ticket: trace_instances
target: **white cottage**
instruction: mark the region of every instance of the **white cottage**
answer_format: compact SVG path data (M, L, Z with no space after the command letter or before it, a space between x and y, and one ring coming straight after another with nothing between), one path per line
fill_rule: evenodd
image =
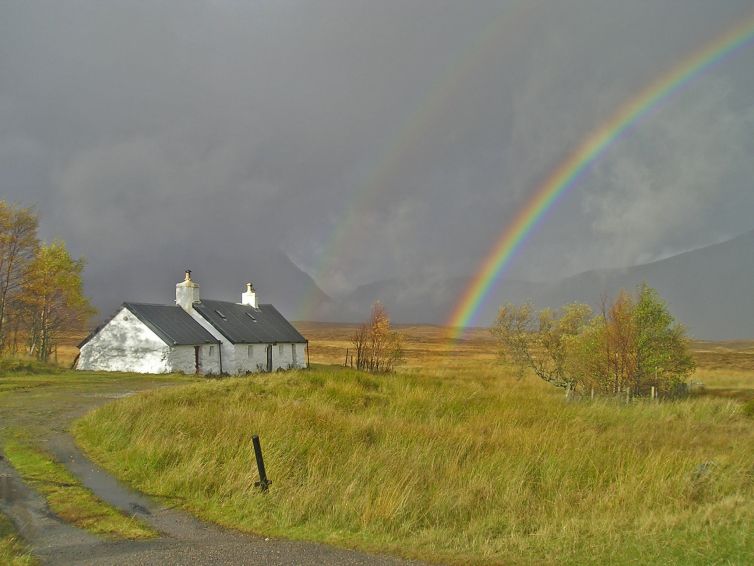
M203 374L240 374L307 367L307 340L270 304L258 304L253 286L249 282L240 303L200 299L199 285L191 279L191 271L186 271L185 280L176 285L176 306L138 303L124 303L112 317L96 329L79 345L80 353L75 366L79 370L124 371L143 373L160 373L177 372Z

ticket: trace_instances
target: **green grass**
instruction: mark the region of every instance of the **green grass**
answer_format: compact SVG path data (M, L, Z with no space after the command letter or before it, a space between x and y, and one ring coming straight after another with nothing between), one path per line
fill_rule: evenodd
M30 552L20 540L16 534L12 524L4 515L0 514L0 564L10 566L32 566L38 563L32 556Z
M48 455L17 439L11 438L6 440L3 449L6 457L27 483L44 496L51 510L63 520L93 533L115 539L142 539L156 537L157 533L134 518L126 516L98 499L61 465L54 462Z
M142 491L171 498L202 517L243 530L454 563L556 564L744 564L754 553L754 422L737 400L706 398L664 403L564 402L562 392L529 378L519 382L497 363L479 361L465 369L417 369L396 375L366 376L344 369L321 367L308 371L215 381L144 393L103 406L75 424L75 435L91 456ZM258 493L250 436L259 433L272 486L267 494Z
M61 367L51 364L45 363L29 358L4 358L0 357L0 379L10 375L32 375L43 374L48 375L61 373L63 371Z

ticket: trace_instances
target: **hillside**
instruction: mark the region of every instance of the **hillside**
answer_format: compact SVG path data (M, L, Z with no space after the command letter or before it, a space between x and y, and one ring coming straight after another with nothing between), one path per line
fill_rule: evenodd
M503 280L484 307L478 323L485 326L493 321L498 305L507 302L519 303L530 299L539 307L555 307L574 301L589 303L596 307L604 293L612 295L621 289L632 289L643 282L655 287L668 302L672 311L696 338L717 340L754 338L754 230L728 241L684 253L652 263L621 269L590 271L549 283ZM360 287L339 301L338 308L320 312L323 320L341 321L358 320L364 317L372 302L379 299L386 305L396 323L444 323L468 282L467 278L427 280L418 279L388 280Z
M693 336L703 339L745 339L754 337L754 230L732 240L681 254L659 261L622 270L608 270L587 272L568 278L553 285L538 287L534 300L541 305L560 305L574 300L596 305L602 293L613 293L622 288L631 289L644 282L656 288L667 301L671 310L687 327Z

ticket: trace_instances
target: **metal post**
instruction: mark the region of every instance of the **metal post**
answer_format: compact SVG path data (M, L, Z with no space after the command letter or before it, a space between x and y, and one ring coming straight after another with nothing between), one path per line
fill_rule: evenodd
M272 482L267 478L263 458L259 437L257 435L253 435L252 439L260 480L261 481L255 482L255 487L260 487L263 492L267 491Z

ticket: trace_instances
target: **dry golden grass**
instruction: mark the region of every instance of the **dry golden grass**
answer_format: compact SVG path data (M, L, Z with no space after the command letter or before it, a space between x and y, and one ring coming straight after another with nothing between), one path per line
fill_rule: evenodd
M7 566L36 566L39 562L34 559L28 549L19 538L15 531L11 522L4 515L0 514L0 564Z
M643 400L626 405L613 399L566 403L562 392L529 375L521 380L498 358L496 344L487 331L475 329L459 342L447 341L445 328L405 325L406 364L395 374L373 376L338 367L315 365L311 370L213 381L139 395L107 405L77 423L76 436L94 458L141 490L180 499L194 513L228 526L259 533L326 542L450 563L511 564L739 564L754 553L754 420L739 399L699 398L659 403ZM694 344L700 369L695 377L719 398L729 390L752 391L749 345ZM354 325L300 323L296 325L309 340L312 363L342 365ZM249 438L256 432L261 436L273 485L266 496L257 492Z
M398 325L394 327L404 336L405 363L402 368L447 368L472 366L480 362L491 362L498 359L496 343L487 329L471 329L461 340L449 341L447 327L431 325ZM353 324L341 324L306 322L294 323L301 333L309 339L311 363L344 365L347 348L352 350L350 338L358 325Z
M486 328L475 328L467 331L462 339L455 341L448 340L448 331L446 327L427 325L398 325L397 329L403 334L406 358L401 370L477 370L491 364L497 365L500 359L497 343ZM691 381L704 383L706 393L723 397L754 398L754 341L735 341L721 342L695 341L691 344L692 354L697 364L697 370ZM353 349L349 339L358 325L305 322L297 322L296 326L310 341L311 363L344 365L347 349Z

